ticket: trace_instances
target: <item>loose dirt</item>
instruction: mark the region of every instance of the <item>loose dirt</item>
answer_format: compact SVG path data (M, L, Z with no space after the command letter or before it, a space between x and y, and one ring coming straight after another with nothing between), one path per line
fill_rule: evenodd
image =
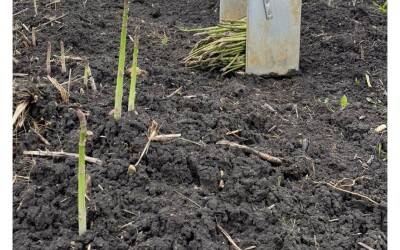
M21 87L37 89L38 101L30 106L26 125L14 134L14 175L13 203L14 249L141 249L228 249L228 242L216 225L222 226L242 249L253 246L257 249L360 249L362 243L376 249L386 249L387 215L387 188L386 133L375 133L374 128L385 123L387 114L386 77L387 18L369 1L339 1L332 8L323 1L303 0L300 73L292 77L274 78L232 74L222 78L218 72L191 71L180 63L197 40L189 33L181 32L178 27L202 27L214 25L218 20L218 1L210 0L164 1L130 1L129 34L133 35L134 28L140 24L139 67L149 73L138 80L137 95L137 115L126 113L129 77L125 77L124 118L117 124L108 114L113 108L118 56L122 1L64 1L56 6L39 1L38 14L35 18L32 1L14 1L14 13L28 9L14 16L14 23L30 39L30 34L25 28L37 27L54 17L65 16L40 28L37 34L37 47L25 46L20 33L14 31L14 73L28 74L15 76L14 93L16 97ZM72 158L50 158L23 156L23 150L41 150L77 152L79 123L74 111L78 107L88 114L88 129L94 133L87 142L87 155L101 159L103 166L87 163L87 171L91 178L88 206L88 233L81 237L77 234L77 160ZM87 57L98 89L97 93L83 87L82 79L70 85L70 104L63 104L59 94L46 78L47 40L53 44L52 76L62 83L68 80L68 73L61 73L59 62L60 39L65 43L66 56ZM152 142L135 175L127 175L128 165L136 163L147 141L147 129L152 119L159 123L161 134L180 133L187 141L179 139L164 143ZM272 165L255 154L217 144L223 138L284 159L282 165ZM72 80L84 75L81 62L67 58L67 68L72 70ZM41 135L51 144L47 146L30 127L34 121L39 125ZM371 198L376 204L356 195L333 188L338 187ZM341 111L340 99L345 94L349 105ZM130 66L132 45L129 40L127 51ZM370 77L371 87L367 87L366 74ZM181 86L181 92L167 97Z

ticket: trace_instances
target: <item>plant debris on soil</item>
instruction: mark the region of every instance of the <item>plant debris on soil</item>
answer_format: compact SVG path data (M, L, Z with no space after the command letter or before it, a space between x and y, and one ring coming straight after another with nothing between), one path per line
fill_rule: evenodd
M181 31L178 27L209 27L218 24L218 1L211 0L163 1L130 1L128 35L134 35L134 27L139 26L141 39L138 65L146 74L137 78L136 114L127 112L128 96L124 95L122 119L117 123L109 113L113 108L123 1L37 1L37 16L32 1L14 0L14 110L25 101L24 120L17 118L14 132L13 237L14 249L230 249L358 249L362 248L386 249L387 219L387 192L386 129L375 130L386 123L387 113L386 86L387 18L371 1L326 0L303 0L300 73L294 76L277 78L232 74L222 77L219 72L206 72L187 68L181 63L196 42L191 33ZM78 237L77 202L77 158L24 155L24 151L77 153L79 137L79 122L75 114L77 107L87 115L87 156L102 161L101 165L87 162L86 169L90 178L87 189L87 233ZM128 174L128 168L137 163L149 139L148 128L152 120L158 123L159 135L180 135L175 139L150 142L135 174ZM90 63L90 73L97 85L97 92L83 84L85 65L83 57ZM261 153L281 159L280 166L260 157ZM66 72L62 68L60 40L64 46ZM51 43L50 70L46 66L48 43ZM342 110L340 100L346 94L347 106ZM124 93L128 93L129 77L125 77ZM216 144L223 140L230 142L230 147ZM126 51L132 51L133 44L128 41Z

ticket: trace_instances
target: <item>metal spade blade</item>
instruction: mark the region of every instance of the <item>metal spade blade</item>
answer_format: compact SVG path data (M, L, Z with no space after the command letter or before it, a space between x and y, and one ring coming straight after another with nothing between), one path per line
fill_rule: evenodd
M297 71L299 67L300 39L301 11L301 0L248 0L247 13L248 20L246 50L246 73L261 75L285 75L293 71Z

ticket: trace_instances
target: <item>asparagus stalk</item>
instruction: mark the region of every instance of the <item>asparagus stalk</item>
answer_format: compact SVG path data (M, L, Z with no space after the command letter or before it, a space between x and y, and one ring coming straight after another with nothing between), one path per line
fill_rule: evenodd
M83 235L87 230L86 211L86 203L85 199L86 195L86 182L85 159L85 150L86 142L87 126L87 122L85 116L82 111L78 109L76 113L80 122L80 128L79 149L78 172L78 219L79 235Z
M118 121L121 117L122 108L123 86L123 79L125 66L126 44L127 29L128 13L129 8L128 4L128 0L124 0L124 4L123 17L121 33L120 44L119 57L118 70L116 90L115 97L114 118Z
M134 39L134 43L133 58L131 72L131 80L129 97L128 106L128 111L134 111L135 109L136 90L137 72L138 59L139 43L139 38L137 34Z

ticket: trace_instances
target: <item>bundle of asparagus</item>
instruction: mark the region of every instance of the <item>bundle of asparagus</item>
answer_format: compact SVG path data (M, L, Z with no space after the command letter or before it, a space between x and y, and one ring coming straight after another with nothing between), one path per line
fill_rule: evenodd
M246 19L243 19L235 21L222 21L219 25L212 27L184 30L190 32L195 32L194 36L207 36L196 43L196 44L189 54L184 60L185 66L192 68L211 69L209 70L220 69L223 75L235 71L239 70L245 67L246 60L245 56L246 50Z

